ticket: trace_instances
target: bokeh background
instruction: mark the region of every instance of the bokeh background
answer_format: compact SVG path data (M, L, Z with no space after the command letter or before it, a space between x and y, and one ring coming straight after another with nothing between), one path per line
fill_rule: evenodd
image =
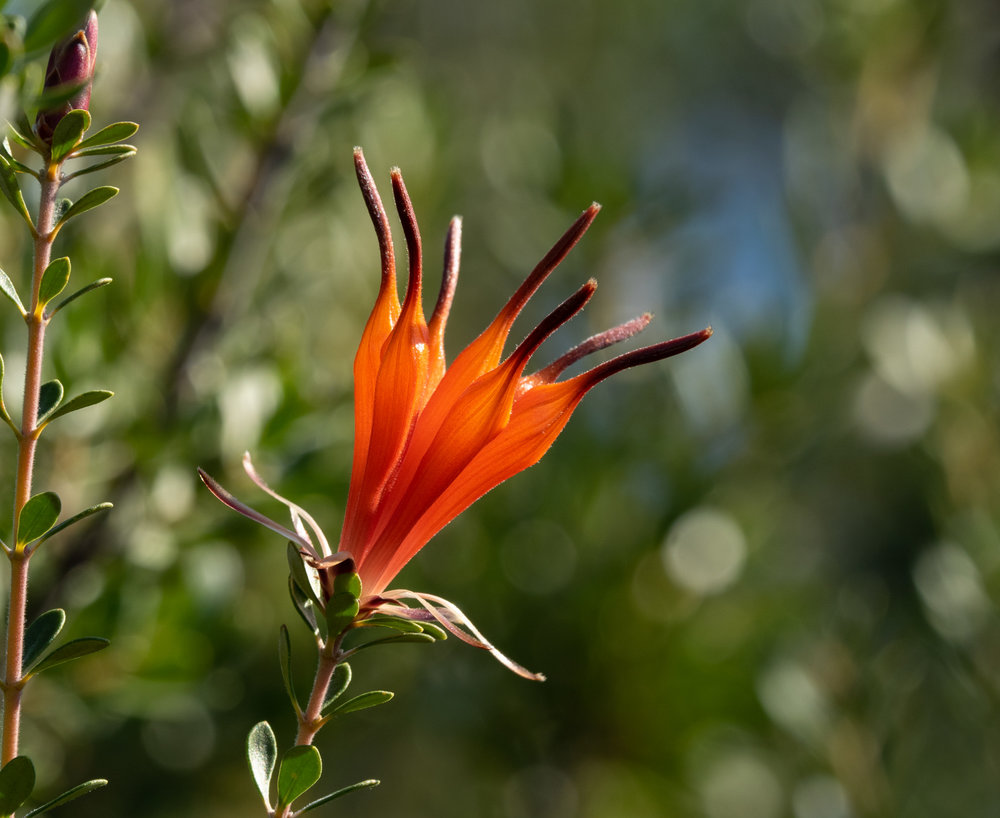
M195 482L199 464L262 511L282 515L239 471L247 448L270 483L337 532L346 494L352 441L351 360L378 283L377 247L352 173L351 148L359 143L386 192L390 166L402 167L423 229L427 268L436 269L449 216L464 215L464 263L448 341L451 355L483 327L538 258L592 199L605 206L592 230L536 297L515 336L593 274L602 285L590 308L540 353L543 363L586 335L650 309L657 318L644 337L654 341L713 324L716 337L684 357L622 375L592 392L544 462L493 492L442 533L402 574L398 584L454 599L502 649L549 680L532 685L458 642L372 651L355 662L356 685L396 690L392 704L348 718L320 735L327 790L375 776L382 787L326 806L315 815L461 818L834 818L995 816L1000 802L1000 577L997 329L1000 234L1000 10L990 0L342 0L107 0L101 11L99 72L91 108L96 123L138 120L138 158L87 180L123 187L119 198L66 228L58 252L71 255L77 283L112 275L116 284L77 303L52 330L49 372L73 391L111 387L115 400L61 421L44 444L38 486L58 489L68 509L110 498L115 512L50 542L35 563L32 610L66 606L72 635L108 635L112 649L42 676L28 696L25 744L40 770L39 797L86 778L110 777L112 786L73 805L75 816L262 815L244 760L243 739L256 720L269 719L284 746L295 729L277 669L277 627L292 626L300 690L311 678L306 639L286 597L284 543L224 509ZM0 318L9 403L15 403L24 332L9 307ZM29 249L10 209L0 224L0 265L20 281Z

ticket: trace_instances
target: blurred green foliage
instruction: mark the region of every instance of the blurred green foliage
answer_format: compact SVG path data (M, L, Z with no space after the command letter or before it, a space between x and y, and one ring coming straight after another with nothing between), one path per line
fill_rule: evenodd
M75 806L75 816L249 816L260 810L242 751L248 728L267 718L285 747L294 732L276 661L279 624L306 639L286 597L284 544L224 509L195 483L198 464L271 515L281 511L241 476L238 458L248 448L270 483L336 532L346 495L352 442L351 362L378 283L377 248L352 174L351 147L359 143L383 185L393 164L402 167L424 232L426 266L435 269L449 216L464 214L465 258L448 343L452 355L484 326L536 260L593 198L606 206L595 227L535 299L523 329L592 274L603 285L588 312L542 351L546 361L584 336L650 309L658 317L645 336L657 340L713 323L717 336L681 358L620 377L592 393L544 462L495 491L448 528L404 571L399 584L454 599L501 649L550 680L538 686L513 677L484 655L453 642L372 652L353 665L361 683L397 691L391 705L349 717L321 736L326 790L374 775L384 785L322 808L318 814L520 818L799 818L993 816L1000 801L1000 567L996 269L1000 239L999 9L987 0L511 0L502 3L273 0L110 0L102 7L99 71L91 105L96 127L122 118L140 122L137 159L91 179L123 188L116 200L63 231L56 254L72 256L74 275L116 282L68 309L52 335L50 372L73 393L108 386L117 397L53 427L39 470L71 509L111 498L117 508L47 543L36 565L32 612L67 607L71 634L108 634L112 649L39 678L28 699L24 743L37 764L40 792L100 774L112 785ZM0 265L21 282L30 249L12 212L0 224ZM22 330L10 307L0 323L11 403Z

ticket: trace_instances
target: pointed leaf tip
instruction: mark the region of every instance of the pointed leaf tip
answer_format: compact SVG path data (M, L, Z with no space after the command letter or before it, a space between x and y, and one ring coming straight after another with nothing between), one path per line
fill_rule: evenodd
M105 779L95 779L80 784L63 793L52 800L36 808L25 814L24 818L34 818L55 808L107 785L108 781Z

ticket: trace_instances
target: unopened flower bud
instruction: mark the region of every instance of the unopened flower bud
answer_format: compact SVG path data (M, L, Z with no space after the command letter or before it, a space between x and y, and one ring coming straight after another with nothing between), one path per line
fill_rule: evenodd
M96 60L98 35L98 19L96 13L91 9L82 28L53 47L47 66L43 91L52 91L80 89L71 97L55 107L40 111L36 120L36 133L47 144L51 144L52 135L59 121L73 109L88 110Z

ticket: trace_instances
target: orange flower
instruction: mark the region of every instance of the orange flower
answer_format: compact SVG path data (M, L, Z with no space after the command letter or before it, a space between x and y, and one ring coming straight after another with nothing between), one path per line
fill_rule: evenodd
M528 361L544 340L585 306L597 287L592 279L546 317L504 360L501 354L514 321L535 291L583 235L600 210L596 203L587 208L533 270L489 326L447 366L443 335L458 275L461 222L454 218L447 236L443 283L429 322L423 314L421 243L414 211L398 168L391 173L393 194L406 239L410 276L402 304L398 298L393 245L387 215L360 149L354 149L356 172L379 242L382 272L380 288L355 359L355 442L351 481L344 523L336 555L332 553L323 534L303 510L268 489L245 460L246 469L257 484L291 507L295 534L243 505L203 474L209 487L227 504L299 543L310 555L312 566L335 565L351 557L363 587L362 611L407 615L399 600L414 599L452 632L481 647L492 648L451 603L425 594L385 590L399 571L438 531L488 490L537 462L550 447L585 394L598 383L624 369L669 357L698 345L711 335L711 328L626 353L564 381L556 380L563 371L582 357L636 334L650 322L648 314L592 337L533 375L524 373ZM312 546L303 519L321 543L318 551ZM453 625L458 620L476 636L470 639ZM534 677L501 656L515 670Z
M583 308L597 287L589 281L547 317L501 362L501 354L514 320L541 283L565 257L596 217L600 206L592 204L550 250L483 333L446 366L443 334L457 279L461 222L453 220L448 234L443 284L429 323L421 308L422 272L420 239L414 212L398 169L392 172L393 193L406 238L409 261L409 281L402 305L397 298L392 240L387 217L360 149L355 150L356 171L379 241L382 259L382 284L355 361L355 453L345 521L338 550L353 554L366 596L381 594L403 566L444 526L479 497L508 478L536 463L551 445L586 392L602 380L623 369L676 354L703 342L712 332L708 330L631 352L563 382L555 378L579 357L635 334L649 322L648 315L594 337L533 376L523 374L529 358L551 333Z

